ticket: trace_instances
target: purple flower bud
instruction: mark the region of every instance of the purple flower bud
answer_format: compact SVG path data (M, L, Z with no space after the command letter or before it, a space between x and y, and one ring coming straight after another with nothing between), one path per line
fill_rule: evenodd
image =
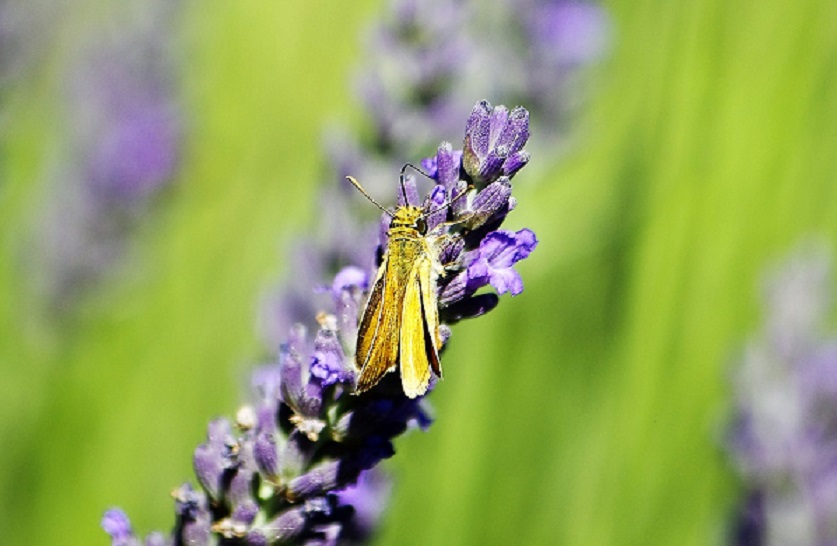
M254 500L248 499L236 505L232 512L231 519L235 525L241 525L248 526L252 524L259 512L259 506Z
M370 282L369 272L356 266L347 266L338 272L332 284L332 295L339 328L345 337L352 338L356 335L359 311L364 299L364 294L368 290Z
M222 491L224 475L228 465L223 452L210 444L205 443L198 446L195 450L193 460L194 469L197 477L201 484L213 499L219 500L222 495Z
M512 174L520 169L521 156L517 154L524 146L529 136L529 118L528 111L521 107L516 107L510 113L503 105L493 108L488 101L480 101L474 108L466 126L466 133L463 154L463 165L467 173L477 182L486 184L495 180L506 171ZM515 157L506 170L504 164L511 156Z
M261 396L263 400L272 401L279 399L281 382L281 367L276 364L271 364L262 366L254 371L251 377L251 383L256 390Z
M495 220L502 219L509 209L509 203L512 189L508 178L504 176L498 179L487 186L478 193L471 204L469 211L461 213L467 216L471 214L466 223L473 229L485 225L491 220Z
M253 495L253 486L257 468L254 458L254 448L252 438L242 441L238 457L239 462L229 483L229 488L226 496L230 504L234 506L252 501L255 502Z
M319 415L322 405L322 392L320 383L308 381L308 348L305 342L305 328L298 324L292 332L293 336L290 342L282 347L279 361L282 379L281 389L283 401L291 407L297 414L307 417L315 417Z
M253 528L246 537L246 543L251 546L266 546L278 543L288 542L299 536L305 529L307 521L304 506L287 509L275 518L264 524Z
M320 464L306 473L290 481L288 485L288 495L294 498L304 498L315 495L320 495L328 492L352 482L357 474L345 476L345 472L341 472L342 461L331 461Z
M345 367L342 347L334 332L322 329L318 332L315 342L315 349L311 359L310 369L311 381L316 381L324 388L339 382L349 383L352 379L352 372Z
M438 299L440 308L444 309L467 296L468 292L468 274L467 270L463 270L458 274L447 281L440 293Z
M451 193L451 209L455 218L460 218L465 215L466 211L470 211L468 201L472 199L475 192L469 188L469 183L465 180L460 180L455 183Z
M274 435L269 432L260 432L257 436L254 445L254 459L260 471L271 479L278 474L279 465L278 452Z
M447 189L449 194L459 180L460 167L462 158L462 151L458 150L454 151L450 142L444 142L439 147L435 159L435 163L436 171L434 176L437 181Z
M438 252L439 262L444 266L458 262L463 252L465 244L464 240L460 237L447 237L442 240L438 247Z
M480 244L478 251L470 256L468 267L468 285L470 289L475 289L486 284L491 284L501 295L509 290L513 296L521 293L523 289L522 281L519 274L511 268L516 262L527 257L537 245L537 240L533 232L527 229L523 229L515 233L504 230L498 230L487 235Z
M273 400L271 401L264 401L256 408L256 432L273 432L276 428L276 417L278 401Z
M108 535L110 535L112 542L112 546L130 546L136 544L136 539L133 533L130 522L126 514L120 509L115 508L105 512L101 521L101 526Z
M424 204L424 210L430 213L426 218L427 231L431 231L440 224L444 222L448 213L446 205L447 201L447 193L444 185L436 185L431 192Z

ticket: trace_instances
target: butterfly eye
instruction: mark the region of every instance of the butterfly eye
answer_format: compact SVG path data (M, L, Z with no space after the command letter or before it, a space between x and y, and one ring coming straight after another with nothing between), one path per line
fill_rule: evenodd
M425 219L421 217L417 219L416 224L416 228L421 235L425 235L427 231L427 225Z

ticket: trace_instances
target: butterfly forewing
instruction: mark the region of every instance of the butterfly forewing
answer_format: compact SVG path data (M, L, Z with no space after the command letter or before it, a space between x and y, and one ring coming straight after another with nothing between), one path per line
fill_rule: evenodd
M390 239L388 249L374 285L360 327L357 354L357 363L361 371L356 390L361 392L374 386L385 373L394 369L398 362L403 302L408 279L421 241L411 237L392 235Z
M385 254L373 285L358 329L359 333L356 346L356 363L359 369L364 370L367 366L381 322L381 318L384 308L384 299L386 276L385 274L388 262L387 256ZM361 384L359 379L358 390L361 390ZM364 379L362 375L360 380Z

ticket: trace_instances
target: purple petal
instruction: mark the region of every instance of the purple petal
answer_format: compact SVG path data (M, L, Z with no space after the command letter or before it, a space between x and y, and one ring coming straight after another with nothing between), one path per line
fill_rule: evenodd
M423 158L420 163L422 170L432 178L437 179L438 168L437 163L437 156Z
M508 291L514 296L520 294L523 290L522 280L519 275L514 269L507 268L493 270L490 277L490 283L496 290L500 296Z
M487 235L480 244L480 255L487 260L492 268L503 268L510 267L515 263L527 257L537 245L537 239L532 231L525 228L516 233L504 230L497 230Z

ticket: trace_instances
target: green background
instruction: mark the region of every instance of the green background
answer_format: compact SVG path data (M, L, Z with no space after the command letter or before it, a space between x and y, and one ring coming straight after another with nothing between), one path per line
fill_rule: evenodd
M527 290L484 318L458 324L445 359L445 380L431 397L437 421L429 431L402 438L388 467L397 478L390 510L378 538L381 544L709 544L723 542L737 484L722 451L731 366L760 317L757 283L764 268L811 234L833 241L837 228L837 2L674 1L607 2L614 23L613 54L595 70L587 105L574 127L570 152L533 158L540 181L523 171L514 190L519 202L508 227L532 227L541 241L534 255L519 265ZM188 4L177 23L189 136L180 174L136 232L122 275L113 276L69 315L56 317L34 291L26 255L51 187L42 181L62 137L58 79L67 46L88 30L90 14L115 9L119 2L87 2L84 9L62 12L33 73L4 94L0 222L0 541L6 544L108 544L98 524L103 510L119 504L140 532L172 526L171 489L192 477L191 454L211 416L232 414L244 398L248 370L268 356L257 337L256 318L264 291L295 270L285 251L290 240L318 222L315 194L322 170L321 135L325 123L336 118L359 128L363 122L349 82L362 55L360 34L382 7L377 2L240 0Z

